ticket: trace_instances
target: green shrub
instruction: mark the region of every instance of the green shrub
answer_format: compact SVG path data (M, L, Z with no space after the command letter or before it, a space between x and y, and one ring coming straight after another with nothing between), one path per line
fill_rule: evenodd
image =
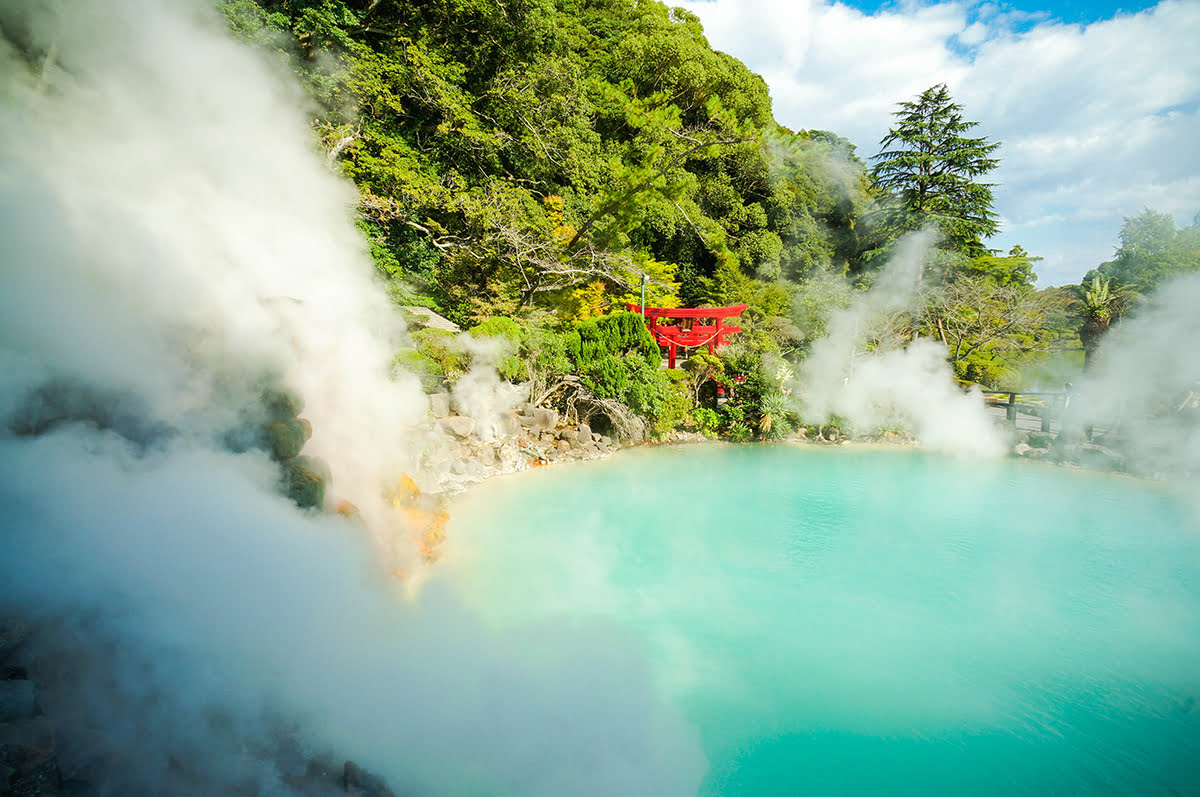
M733 442L742 443L752 440L752 433L750 428L746 423L738 421L730 426L727 433L728 438Z
M497 316L488 319L473 327L469 331L472 336L478 338L503 338L516 346L522 342L522 334L520 328L512 318L501 316Z
M722 420L721 426L730 427L736 424L744 423L746 416L745 409L740 405L730 401L718 410Z
M763 438L769 440L777 440L786 436L792 429L785 397L780 392L772 391L762 396L758 408L758 431Z
M398 351L393 359L393 367L417 374L431 374L440 373L439 366L433 360L414 349L405 348Z
M715 435L722 423L723 419L721 415L715 410L705 407L696 407L692 410L691 417L693 426L701 433L710 436Z
M567 336L567 353L578 369L590 362L609 355L636 353L657 367L661 357L658 347L639 315L628 312L621 312L610 315L583 320L574 331Z
M465 373L470 367L470 356L460 348L455 338L455 334L449 331L430 327L412 332L412 338L418 353L434 363L436 368L434 372L444 374L448 380L453 381Z

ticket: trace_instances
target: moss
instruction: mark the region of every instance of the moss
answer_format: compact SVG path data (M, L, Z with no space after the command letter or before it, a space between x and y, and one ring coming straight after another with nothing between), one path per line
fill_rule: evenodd
M301 508L322 508L324 504L325 492L331 476L328 466L323 460L311 457L297 457L288 461L284 468L284 487L286 495Z
M273 458L278 461L289 459L298 455L312 433L311 425L307 420L299 419L293 419L286 421L273 421L265 424L264 431L268 450Z

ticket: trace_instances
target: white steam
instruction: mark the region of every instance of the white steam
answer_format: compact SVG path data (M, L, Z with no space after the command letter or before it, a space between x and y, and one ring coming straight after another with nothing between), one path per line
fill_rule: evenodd
M490 441L503 431L500 427L502 417L512 412L517 403L528 399L528 386L518 386L499 378L497 367L500 358L513 353L514 345L504 337L487 337L477 338L468 333L462 333L455 341L471 355L472 368L456 381L451 392L455 406L460 413L476 419L475 436L485 442Z
M1129 458L1129 469L1138 474L1190 478L1200 477L1200 361L1193 348L1200 335L1200 275L1192 274L1165 284L1131 319L1111 329L1101 344L1099 364L1082 378L1063 424L1068 435L1079 434L1090 427L1097 439Z
M437 579L416 600L403 600L377 560L381 548L412 558L404 525L380 494L420 453L407 450L408 431L427 408L415 379L387 378L399 328L351 221L354 189L328 172L314 149L298 88L227 34L218 13L198 2L0 0L0 502L0 603L45 620L83 615L96 618L73 633L117 674L72 683L126 758L113 763L125 779L112 793L228 793L252 776L260 792L283 792L276 769L235 766L221 751L250 749L236 739L221 747L215 737L255 725L264 711L301 724L306 743L382 773L397 792L427 794L693 794L704 768L695 734L654 696L644 649L612 629L540 627L502 638L486 630ZM300 512L277 493L278 469L263 453L226 444L275 385L303 395L314 435L303 450L330 463L333 496L356 503L376 544L335 515ZM183 751L194 757L188 790L165 764ZM14 416L40 412L54 423L12 434ZM201 721L212 709L236 719L219 731ZM179 667L130 665L171 660Z
M11 398L50 379L132 395L143 403L140 410L188 437L204 437L227 427L269 379L304 396L314 435L304 452L326 459L335 475L335 493L356 503L375 530L389 528L378 485L408 464L404 433L424 409L417 381L387 379L384 370L400 327L375 283L363 242L350 222L354 189L328 172L315 157L296 89L274 75L248 50L218 32L219 19L210 11L171 4L125 2L101 9L72 1L22 13L20 2L2 7L5 31L28 31L24 48L45 59L34 71L4 42L5 103L0 111L0 141L4 141L0 236L6 243L4 271L7 288L0 300L6 394Z
M1006 448L1003 436L987 415L978 390L965 393L956 387L943 345L920 337L904 348L866 349L865 342L885 332L889 324L919 302L918 291L925 262L938 234L930 229L903 238L872 288L859 301L832 316L826 336L813 344L801 374L805 418L823 419L839 414L857 427L872 429L899 422L910 428L925 447L946 452L992 456L1001 455Z

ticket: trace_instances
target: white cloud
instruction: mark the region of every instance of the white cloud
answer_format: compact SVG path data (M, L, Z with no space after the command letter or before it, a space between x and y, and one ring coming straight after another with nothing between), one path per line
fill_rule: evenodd
M875 153L898 103L941 81L947 83L968 119L980 121L976 132L1002 142L1002 165L991 177L998 185L995 204L1006 229L990 243L1004 250L1016 243L1046 258L1039 268L1042 284L1073 282L1112 253L1123 218L1149 207L1174 213L1179 224L1189 223L1200 207L1200 60L1200 4L1168 0L1151 9L1082 26L1059 23L1034 16L1004 12L989 3L904 4L868 15L844 5L806 0L683 0L684 7L700 16L712 46L740 58L769 82L777 120L794 129L828 129L850 138L865 158Z

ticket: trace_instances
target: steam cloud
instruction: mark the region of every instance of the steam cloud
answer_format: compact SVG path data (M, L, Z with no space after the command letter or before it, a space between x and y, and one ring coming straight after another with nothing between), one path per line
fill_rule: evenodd
M1200 336L1200 275L1191 274L1166 283L1130 319L1112 328L1102 343L1098 365L1079 382L1079 394L1073 401L1064 420L1065 433L1079 435L1090 427L1105 444L1116 447L1128 460L1128 469L1140 475L1192 480L1200 476L1200 360L1190 347Z
M925 262L938 233L927 229L904 238L870 290L859 301L832 316L827 335L814 344L801 372L805 417L827 419L836 413L862 428L873 428L899 422L909 426L922 444L930 449L960 454L998 456L1006 450L1004 436L987 415L979 391L961 392L954 382L944 345L922 338L901 349L861 350L872 329L885 324L890 317L909 309L918 301L918 290Z
M379 489L412 463L406 432L426 411L416 379L387 379L387 366L400 332L351 221L352 188L329 173L313 150L300 92L284 73L229 37L218 14L200 2L0 0L0 414L6 430L0 433L0 604L38 622L41 658L64 646L83 649L86 669L42 698L101 733L109 793L216 793L286 791L288 774L253 751L280 727L294 727L305 750L353 758L403 792L438 794L693 794L705 767L694 732L654 696L644 649L613 629L541 627L503 638L488 631L458 602L446 575L407 600L377 564L382 551L407 562L406 533ZM374 538L336 516L301 513L276 493L277 468L261 452L229 450L228 438L247 422L267 385L281 385L304 396L314 433L305 450L330 462L336 494L357 504ZM15 435L18 417L33 417L35 434Z

